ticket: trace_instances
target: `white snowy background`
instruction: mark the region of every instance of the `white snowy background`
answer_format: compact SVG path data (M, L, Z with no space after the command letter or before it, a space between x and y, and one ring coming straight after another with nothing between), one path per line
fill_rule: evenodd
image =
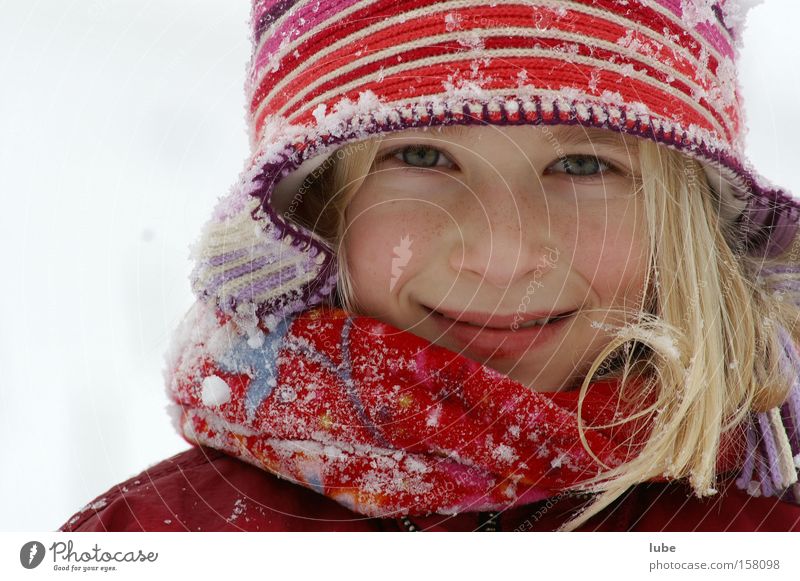
M195 240L215 201L231 187L248 153L242 90L248 56L248 0L0 0L0 405L0 531L54 530L79 508L112 485L189 446L173 432L167 414L161 367L171 332L193 299L189 286L188 245ZM751 11L742 62L743 84L749 120L748 153L762 174L800 195L800 66L799 3L795 0L770 0Z

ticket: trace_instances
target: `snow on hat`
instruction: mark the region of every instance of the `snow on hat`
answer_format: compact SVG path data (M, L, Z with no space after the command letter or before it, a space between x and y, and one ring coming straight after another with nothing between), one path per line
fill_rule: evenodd
M744 250L754 255L771 257L787 249L797 232L800 203L753 171L745 156L742 109L736 66L745 15L754 0L451 0L254 0L251 14L253 47L246 87L252 156L228 196L221 199L192 252L197 262L191 278L195 293L242 320L273 320L320 303L336 289L335 253L318 234L291 221L291 215L303 194L304 178L339 146L390 131L447 124L575 124L604 128L656 141L701 161L713 187L723 195L738 219Z

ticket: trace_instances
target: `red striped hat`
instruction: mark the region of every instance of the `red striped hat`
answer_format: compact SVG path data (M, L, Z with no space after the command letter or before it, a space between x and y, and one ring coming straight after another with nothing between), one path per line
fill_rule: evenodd
M292 222L289 215L302 192L302 179L337 147L384 132L445 124L577 124L609 129L652 140L681 151L703 162L711 183L738 211L743 248L755 256L774 256L787 249L797 233L800 203L752 170L744 154L741 97L735 70L744 18L752 0L255 0L251 14L253 49L246 86L252 157L232 192L220 202L193 252L198 262L191 278L196 292L228 312L262 316L288 314L322 301L336 287L335 253L318 235Z

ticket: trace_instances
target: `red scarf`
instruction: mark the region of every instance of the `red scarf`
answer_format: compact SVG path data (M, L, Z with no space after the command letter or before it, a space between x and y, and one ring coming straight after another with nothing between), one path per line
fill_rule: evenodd
M269 328L261 322L247 334L227 316L199 301L181 325L168 369L171 399L181 407L175 418L180 432L188 441L213 447L328 496L356 512L371 516L500 510L548 498L604 470L581 445L577 423L578 391L538 393L498 372L419 337L370 317L352 316L340 309L323 306L277 322ZM617 379L592 382L582 405L583 424L590 449L609 469L634 456L647 439L644 424L632 422L610 429L589 428L614 421L617 408ZM740 465L741 458L727 442L717 468L724 472ZM628 389L642 384L634 380Z

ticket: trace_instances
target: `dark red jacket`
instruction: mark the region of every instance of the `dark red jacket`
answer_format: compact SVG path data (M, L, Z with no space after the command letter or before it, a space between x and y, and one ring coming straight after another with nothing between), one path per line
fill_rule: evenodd
M327 497L213 449L195 447L167 459L118 485L96 499L62 526L60 531L406 531L400 518L369 518L355 513ZM772 498L755 498L738 489L732 479L724 482L715 496L698 499L684 483L639 484L578 530L585 531L800 531L800 507ZM584 500L561 496L506 511L499 516L499 531L552 531L569 518ZM486 515L470 512L455 516L439 515L410 518L423 531L476 531Z

